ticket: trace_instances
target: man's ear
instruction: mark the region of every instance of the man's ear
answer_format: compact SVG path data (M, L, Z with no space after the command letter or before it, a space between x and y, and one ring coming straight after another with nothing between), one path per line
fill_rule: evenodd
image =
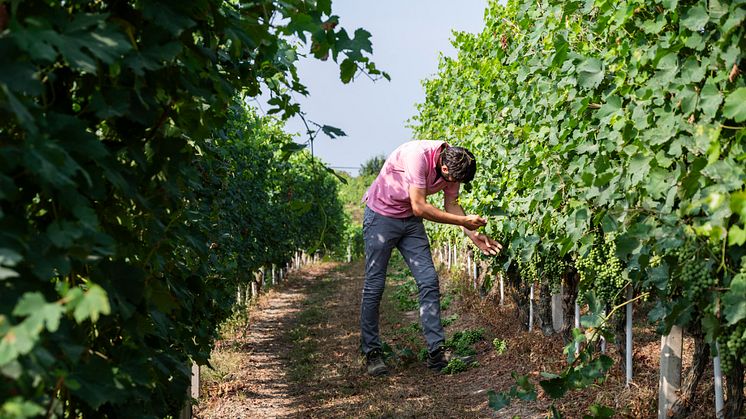
M441 165L441 172L444 176L449 174L449 171L447 166L445 165Z

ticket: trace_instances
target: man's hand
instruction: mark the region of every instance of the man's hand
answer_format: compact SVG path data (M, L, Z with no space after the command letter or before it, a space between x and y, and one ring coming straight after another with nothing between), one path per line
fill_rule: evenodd
M467 229L472 231L487 224L487 220L482 217L475 215L466 215L464 220L461 225Z
M490 256L495 256L501 251L503 246L498 242L483 234L476 232L470 237L475 244L481 250L484 255Z

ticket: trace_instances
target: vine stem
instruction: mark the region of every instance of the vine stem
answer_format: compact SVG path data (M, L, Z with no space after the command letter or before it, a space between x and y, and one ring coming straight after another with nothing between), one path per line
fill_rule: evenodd
M49 403L48 408L47 406L46 418L51 418L52 410L54 403L57 399L56 397L57 393L61 390L62 385L64 381L64 377L59 377L55 386L52 392L52 396Z
M603 320L600 326L595 328L593 333L588 341L593 341L598 334L601 326L605 325L615 312L629 304L646 297L651 293L645 292L632 299L631 299L613 307L607 315L602 315ZM579 356L576 356L572 363L567 367L565 371L570 371L577 363L580 358Z

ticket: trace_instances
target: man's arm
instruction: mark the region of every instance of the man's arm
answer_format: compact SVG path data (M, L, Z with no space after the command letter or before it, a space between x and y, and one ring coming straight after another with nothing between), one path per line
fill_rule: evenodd
M462 226L464 232L485 255L497 255L502 249L502 245L498 242L485 235ZM457 197L450 197L447 195L444 196L444 208L448 213L456 215L464 215L465 213L462 207L457 203Z
M474 230L482 226L486 225L486 220L476 215L466 215L461 207L456 204L461 213L449 211L447 206L445 212L428 203L426 199L426 189L411 186L409 190L411 204L415 215L431 221L442 223L458 225L463 227L467 230Z

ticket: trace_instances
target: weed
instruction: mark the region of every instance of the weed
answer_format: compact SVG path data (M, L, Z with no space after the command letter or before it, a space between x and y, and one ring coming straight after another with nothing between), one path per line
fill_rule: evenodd
M442 298L441 300L441 304L440 305L442 310L447 310L450 306L453 301L454 296L450 293L446 293Z
M231 315L219 326L219 333L222 339L230 339L236 336L244 336L249 327L249 320L250 308L249 306L236 304Z
M471 367L478 367L479 365L476 361L469 364L465 363L462 359L456 358L452 359L442 371L445 374L454 374L462 372L467 370Z
M507 348L507 343L504 339L494 338L492 342L493 346L498 354L499 355L501 355L506 352Z
M427 348L422 348L419 352L417 356L418 361L423 362L424 362L427 360L428 352Z
M441 319L441 323L443 327L445 327L449 326L459 318L458 314L453 314L445 318Z
M397 334L405 335L414 334L419 335L420 331L421 333L421 328L419 324L419 323L414 322L416 323L412 323L408 326L405 326L398 329Z
M484 328L469 330L471 329L467 329L455 333L451 338L446 341L445 346L451 348L456 354L464 356L473 355L476 353L472 346L474 344L484 339Z
M398 301L398 306L401 311L412 311L418 309L418 304L416 296L418 291L415 281L411 278L409 278L405 281L397 286L393 296Z

